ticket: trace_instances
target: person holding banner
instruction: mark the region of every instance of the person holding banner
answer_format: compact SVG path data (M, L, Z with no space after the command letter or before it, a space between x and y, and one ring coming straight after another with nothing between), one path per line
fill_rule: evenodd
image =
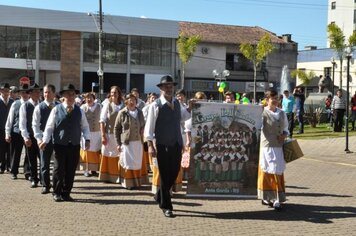
M289 135L288 126L288 120L285 112L277 107L278 103L278 93L274 90L268 90L265 94L267 106L263 109L262 118L261 147L258 172L258 199L261 199L263 205L268 205L278 210L282 209L281 203L285 202L286 198L285 194L284 171L286 166L283 153L283 145L285 138Z

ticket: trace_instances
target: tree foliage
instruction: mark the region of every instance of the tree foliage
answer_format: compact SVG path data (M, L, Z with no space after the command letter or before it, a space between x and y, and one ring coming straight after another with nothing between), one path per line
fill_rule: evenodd
M274 49L270 36L266 33L261 38L257 43L257 44L246 43L242 43L239 48L242 54L249 60L253 63L254 71L254 99L256 102L256 88L257 72L257 68L267 55L271 53Z
M190 36L192 37L187 37L182 33L181 32L177 41L177 44L179 56L183 64L187 64L193 55L196 50L196 48L200 41L200 36L196 35Z
M308 73L303 70L297 69L292 71L291 70L291 74L290 72L292 78L298 78L304 85L308 85L311 81L313 79L317 76L316 75L314 71L309 71Z

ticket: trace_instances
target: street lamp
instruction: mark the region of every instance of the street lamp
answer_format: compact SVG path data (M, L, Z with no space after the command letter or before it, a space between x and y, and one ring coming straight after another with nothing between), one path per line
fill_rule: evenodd
M346 88L347 86L346 99L346 122L346 143L345 152L347 153L351 153L351 151L349 149L349 89L350 71L350 61L352 57L352 49L350 46L346 48L345 53L347 60L347 83Z
M332 69L332 95L334 95L334 79L335 77L334 78L335 73L335 69L337 65L336 64L335 58L333 57L331 57Z
M212 73L214 77L217 82L217 86L219 87L221 82L224 81L226 81L226 76L227 78L230 74L230 71L228 70L219 71L215 69L212 72ZM221 94L219 91L219 100L221 100Z
M97 73L99 81L99 96L102 100L104 97L104 85L103 78L104 80L103 61L103 45L102 41L103 35L103 21L102 4L102 0L99 0L99 25L93 13L88 13L88 15L93 17L94 22L98 31L99 41L99 49L98 47L99 53L99 65Z

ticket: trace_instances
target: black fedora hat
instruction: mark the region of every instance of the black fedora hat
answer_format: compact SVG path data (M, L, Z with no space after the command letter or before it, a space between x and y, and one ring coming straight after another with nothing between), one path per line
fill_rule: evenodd
M40 86L36 83L32 86L31 86L29 90L31 91L36 90L42 90L42 88L40 88Z
M3 83L0 85L0 89L9 89L10 91L10 85L7 83Z
M18 91L20 92L25 91L30 91L31 88L30 87L28 84L21 84L19 87Z
M79 94L79 90L77 90L73 84L67 84L69 85L65 85L60 92L60 94L62 94L66 91L73 91L77 94Z
M156 85L159 87L163 86L161 85L169 84L173 84L175 86L177 85L177 81L176 83L173 78L169 75L166 75L162 77L159 84Z

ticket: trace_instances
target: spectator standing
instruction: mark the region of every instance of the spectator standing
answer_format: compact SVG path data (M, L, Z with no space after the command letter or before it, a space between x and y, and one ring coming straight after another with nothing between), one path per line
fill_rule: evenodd
M351 99L351 103L352 119L352 131L355 131L355 127L356 113L356 90L355 93Z
M283 93L282 105L282 109L286 114L287 115L288 123L289 136L291 139L293 135L294 123L294 117L295 101L294 97L290 95L288 90L285 90Z
M293 95L295 99L295 104L297 120L298 120L299 129L298 134L303 134L304 132L304 105L305 99L304 88L302 87L296 87L294 90Z
M331 105L331 109L335 118L334 127L334 132L342 132L343 123L344 115L346 108L346 103L344 98L342 95L342 90L340 89L338 89L335 96L334 97Z

